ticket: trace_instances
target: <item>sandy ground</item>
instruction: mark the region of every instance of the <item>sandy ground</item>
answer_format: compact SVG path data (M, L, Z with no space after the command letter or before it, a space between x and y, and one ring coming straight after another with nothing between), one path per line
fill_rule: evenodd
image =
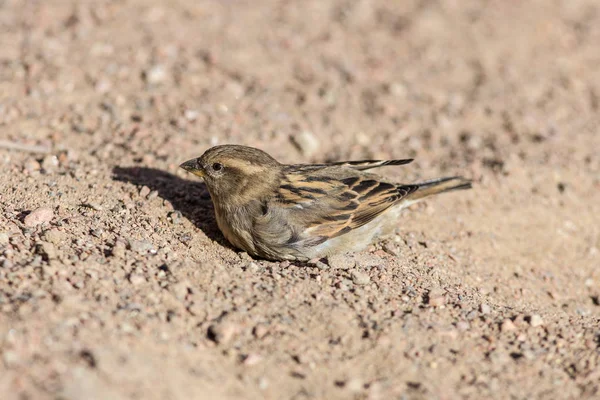
M305 0L301 1L73 1L1 0L0 5L0 398L5 399L311 399L599 398L600 391L600 5L596 0L472 1ZM475 179L475 190L440 196L405 212L396 238L357 254L328 258L321 267L255 260L230 248L216 228L210 199L202 183L176 166L219 142L258 146L285 163L368 158L415 157L413 165L382 170L390 179L406 182L458 173Z

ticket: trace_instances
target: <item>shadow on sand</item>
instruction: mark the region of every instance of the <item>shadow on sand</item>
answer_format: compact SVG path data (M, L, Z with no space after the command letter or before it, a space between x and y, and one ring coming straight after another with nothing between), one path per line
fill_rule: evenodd
M158 169L143 167L114 167L113 172L113 179L118 181L131 183L137 186L146 186L152 190L156 190L160 197L170 202L175 210L180 212L182 216L190 220L211 239L222 243L226 242L219 230L215 220L211 199L205 184L201 182L182 179L175 175Z

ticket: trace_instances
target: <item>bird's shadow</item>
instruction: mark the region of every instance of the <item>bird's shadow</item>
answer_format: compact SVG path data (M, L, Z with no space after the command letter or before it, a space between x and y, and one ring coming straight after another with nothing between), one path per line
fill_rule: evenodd
M113 179L118 181L131 183L137 186L146 186L150 189L157 191L160 197L170 202L175 211L180 212L182 216L191 221L211 239L222 243L226 241L219 230L215 220L214 211L206 185L202 182L186 180L168 172L158 169L143 167L114 167L113 172Z

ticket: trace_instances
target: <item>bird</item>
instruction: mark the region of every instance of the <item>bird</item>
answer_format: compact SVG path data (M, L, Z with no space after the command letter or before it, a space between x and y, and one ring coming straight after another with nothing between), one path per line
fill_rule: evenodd
M217 224L226 239L235 247L257 258L278 261L304 261L319 260L338 253L347 253L363 250L376 240L393 234L397 228L400 210L431 195L472 187L472 181L460 176L440 178L413 184L394 183L368 171L379 167L407 165L414 159L345 161L315 164L282 164L262 150L247 146L226 144L211 147L200 156L182 163L180 167L204 180L213 203Z

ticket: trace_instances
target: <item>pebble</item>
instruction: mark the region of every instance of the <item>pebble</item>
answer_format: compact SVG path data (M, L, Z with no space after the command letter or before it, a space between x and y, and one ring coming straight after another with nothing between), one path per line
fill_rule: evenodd
M146 187L148 186L143 186L140 190L139 194L141 195L139 196L146 198L150 193L150 188Z
M460 331L468 331L470 328L470 323L466 321L460 321L456 324L456 328Z
M59 165L59 161L57 157L54 155L46 155L42 161L41 166L43 170L47 173L51 173L55 171Z
M122 241L118 240L113 247L111 251L113 256L120 258L125 258L125 251L126 247L124 243Z
M153 249L153 245L149 241L143 240L138 240L130 239L128 242L130 250L131 250L140 254L145 254L152 250Z
M353 283L360 286L366 285L370 283L370 279L369 275L363 272L359 271L352 271L351 276Z
M90 202L85 204L84 205L84 206L92 209L96 211L100 211L103 210L103 206L96 202Z
M94 237L101 238L104 232L105 231L101 228L93 228L90 232Z
M196 120L198 117L199 116L199 112L195 110L190 109L186 109L184 113L184 117L189 121L191 122Z
M318 260L311 260L307 263L310 265L315 267L320 270L327 270L331 267L330 266L323 262L317 259Z
M383 249L386 253L395 257L399 256L398 255L398 253L394 247L387 243L383 245Z
M253 332L254 336L258 339L260 339L266 336L269 332L269 327L265 324L259 324L254 327Z
M67 234L57 229L51 229L45 232L44 231L43 237L46 241L56 245L62 242L66 239Z
M353 257L349 256L345 254L337 254L327 257L327 262L330 267L337 269L347 270L355 266L356 262Z
M197 316L199 320L203 320L207 317L208 313L207 309L206 309L205 305L197 302L195 302L188 305L187 309L192 315Z
M29 227L33 227L41 224L50 222L53 218L54 214L53 210L49 207L40 207L29 214L25 217L24 222L25 226Z
M188 289L191 285L187 282L186 281L182 281L175 284L171 286L172 291L175 297L176 298L181 301L184 301L189 292L189 289Z
M537 314L534 314L530 316L530 318L529 322L532 327L536 327L544 325L544 322L541 316Z
M248 366L252 366L257 364L261 362L263 358L262 357L261 355L254 353L252 353L248 355L243 359L243 364Z
M440 307L446 304L446 298L443 292L434 290L434 291L430 292L429 295L428 304L433 307Z
M9 350L5 350L2 355L4 364L8 368L13 368L19 365L20 363L20 359L18 355L15 351Z
M357 393L362 391L364 387L363 383L360 379L356 378L351 378L353 379L348 380L345 385L346 389L353 393Z
M129 280L132 285L136 286L142 284L146 282L146 277L145 279L144 275L138 273L134 273L129 276Z
M258 379L258 388L261 390L266 390L269 386L269 382L267 378L263 377L262 377Z
M132 325L126 322L124 324L123 322L120 326L121 331L125 333L131 333L135 332L136 328Z
M513 321L509 319L506 319L502 322L501 327L501 331L504 332L508 332L517 330L517 328Z
M173 224L177 224L181 223L182 213L179 211L173 211L169 213L168 216Z
M490 306L484 303L483 302L480 306L480 312L485 315L490 313L491 311L491 310Z
M45 260L51 260L56 258L57 254L54 245L51 243L42 241L37 244L37 250L39 254L43 256Z
M320 146L320 142L319 141L314 134L308 131L303 131L293 135L291 137L292 142L304 156L310 157L312 155L316 153Z
M226 344L230 342L238 332L238 327L234 324L230 322L221 322L211 325L208 329L208 337L212 340L218 344Z
M146 81L150 84L159 84L165 81L167 77L166 69L162 65L153 65L150 69L146 71L145 75Z
M0 232L0 246L5 245L7 245L9 242L9 237L8 233L4 232Z
M257 263L253 262L251 262L247 265L246 270L253 273L259 272L261 268L260 267Z
M41 169L40 163L33 159L30 159L25 162L24 167L25 171L31 172L38 171Z

